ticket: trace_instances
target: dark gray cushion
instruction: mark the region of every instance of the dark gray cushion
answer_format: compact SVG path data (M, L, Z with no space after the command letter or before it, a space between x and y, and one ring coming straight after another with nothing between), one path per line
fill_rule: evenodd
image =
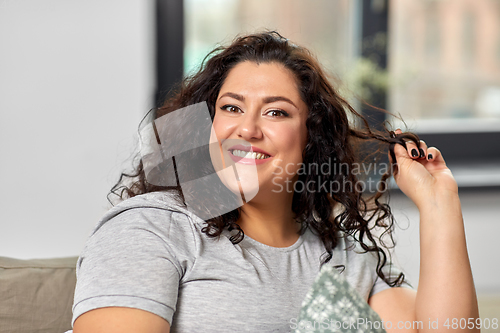
M72 306L76 279L76 265L77 257L45 259L22 260L4 257L0 257L0 333L29 333L33 332L42 333L51 333L64 332L71 329Z

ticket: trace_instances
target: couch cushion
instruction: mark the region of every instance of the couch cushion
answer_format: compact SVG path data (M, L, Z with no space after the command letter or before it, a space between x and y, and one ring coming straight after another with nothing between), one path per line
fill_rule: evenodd
M4 257L0 257L0 333L29 333L33 332L42 333L51 333L64 332L71 329L72 307L76 278L75 272L77 257L45 259L22 260Z

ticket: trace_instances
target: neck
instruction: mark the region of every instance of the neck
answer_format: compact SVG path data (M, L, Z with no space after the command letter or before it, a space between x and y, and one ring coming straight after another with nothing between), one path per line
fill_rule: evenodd
M291 209L292 205L293 194L288 196L273 195L271 198L259 198L255 197L252 201L243 205L238 223L246 235L261 243L274 247L287 247L292 245L297 241L299 236L300 224L295 221L294 214Z

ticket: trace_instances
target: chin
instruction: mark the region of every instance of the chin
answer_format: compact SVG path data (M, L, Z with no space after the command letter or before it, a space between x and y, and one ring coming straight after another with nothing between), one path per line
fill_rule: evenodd
M256 196L259 190L259 180L257 172L257 166L254 164L247 165L245 164L237 163L229 157L227 153L222 153L218 142L212 142L210 145L210 154L213 166L221 182L232 192L236 194L241 195L245 198L245 201L249 201Z
M222 170L217 171L217 176L218 175L221 181L231 192L240 194L244 197L245 201L249 201L256 196L259 190L259 182L256 168L248 168L248 166L243 167L236 164L234 164Z

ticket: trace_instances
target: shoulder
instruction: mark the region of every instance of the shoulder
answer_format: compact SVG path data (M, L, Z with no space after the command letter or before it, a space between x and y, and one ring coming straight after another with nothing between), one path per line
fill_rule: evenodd
M134 197L126 200L110 209L100 220L88 239L80 256L79 265L85 260L92 263L96 261L109 262L139 261L143 258L154 258L161 256L172 262L181 276L187 268L186 263L194 261L202 235L201 231L204 221L183 208L170 193L155 192Z
M192 213L181 203L179 198L175 194L167 192L152 192L133 197L125 200L114 206L108 211L104 215L94 230L95 231L111 220L126 220L125 216L154 216L163 222L168 221L170 217L175 216L190 220L193 224L203 224L204 221Z
M99 222L87 241L77 263L77 280L73 310L73 321L80 315L94 309L113 306L133 308L147 311L157 315L171 322L177 300L179 281L192 266L196 258L196 252L199 247L200 229L205 222L185 210L169 193L150 193L125 200L108 211Z
M204 221L186 209L173 194L164 192L153 192L148 194L139 195L121 202L107 211L97 224L90 236L91 239L99 235L104 235L111 234L112 237L116 237L125 232L134 231L138 233L141 231L148 231L159 237L167 237L170 235L178 233L191 234L203 227Z

